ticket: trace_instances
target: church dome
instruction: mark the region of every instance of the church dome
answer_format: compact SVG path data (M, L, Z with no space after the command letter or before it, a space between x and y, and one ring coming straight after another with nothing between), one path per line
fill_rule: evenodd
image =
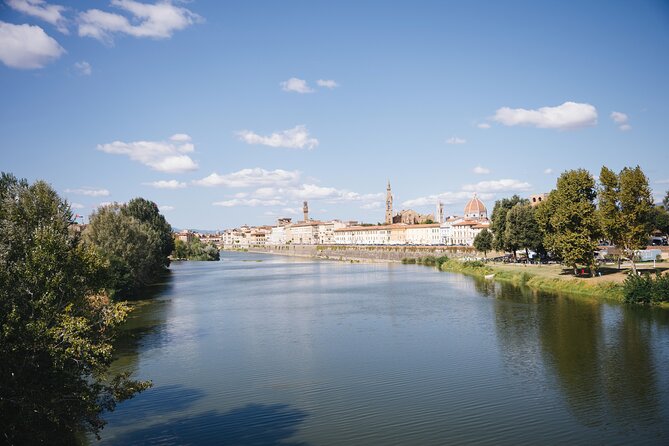
M478 199L476 195L466 204L464 211L465 217L484 218L487 214L487 210L484 204Z

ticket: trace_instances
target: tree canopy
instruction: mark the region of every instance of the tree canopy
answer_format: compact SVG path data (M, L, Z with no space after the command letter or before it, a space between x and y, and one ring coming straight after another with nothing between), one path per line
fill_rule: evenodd
M159 213L156 205L144 199L139 198L132 200L126 204L114 204L101 207L91 215L89 224L84 232L84 242L93 248L109 262L109 285L115 291L125 295L135 293L156 280L169 264L168 256L174 249L171 227Z
M537 207L536 217L542 232L546 249L553 252L562 258L563 262L573 268L575 273L579 264L589 266L592 275L595 271L594 253L601 230L599 218L594 201L597 194L593 177L587 170L578 169L564 172L558 179L557 188L550 193L547 199Z
M643 248L647 245L653 211L653 201L647 178L639 166L632 168L625 167L618 175L604 166L600 173L599 208L602 227L605 236L631 260L633 270L636 274L636 268L634 260L634 251Z
M515 253L519 246L509 242L506 237L506 228L507 214L511 208L518 204L528 204L529 200L520 198L518 195L514 195L510 198L504 198L495 202L491 218L491 229L494 234L493 246L495 250Z
M527 257L529 260L529 250L540 251L543 243L543 238L535 217L535 208L527 204L518 203L507 212L504 238L509 246L517 247L520 249L524 249Z
M105 290L107 262L94 250L81 243L78 232L72 230L74 223L69 205L46 183L39 181L31 185L4 172L0 178L0 281L0 415L0 430L3 442L11 444L73 444L77 432L82 430L97 433L104 424L100 414L105 410L113 410L117 403L148 387L150 383L130 380L128 375L106 376L112 359L112 342L116 327L124 321L129 310L126 304L111 301Z
M475 237L473 243L474 247L479 251L484 253L484 257L487 257L487 252L491 250L493 246L493 235L487 228L483 228Z

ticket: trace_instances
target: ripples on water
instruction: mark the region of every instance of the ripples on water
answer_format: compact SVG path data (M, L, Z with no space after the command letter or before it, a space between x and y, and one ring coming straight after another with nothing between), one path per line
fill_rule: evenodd
M539 293L414 265L352 264L226 252L221 262L174 262L170 280L158 296L138 307L119 346L116 370L133 370L139 378L154 380L154 388L123 404L107 418L102 444L370 445L515 444L669 444L669 322L666 311L622 307Z

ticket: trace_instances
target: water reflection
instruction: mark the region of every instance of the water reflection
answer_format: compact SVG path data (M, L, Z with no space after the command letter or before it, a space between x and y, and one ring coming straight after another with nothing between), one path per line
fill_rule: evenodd
M534 291L505 284L497 284L494 294L482 293L494 296L496 330L506 368L516 374L521 373L535 378L546 371L556 382L572 414L586 427L614 426L637 433L649 426L657 426L661 418L660 390L656 374L658 368L653 353L653 312L639 311L622 306L603 305L583 298L573 298Z

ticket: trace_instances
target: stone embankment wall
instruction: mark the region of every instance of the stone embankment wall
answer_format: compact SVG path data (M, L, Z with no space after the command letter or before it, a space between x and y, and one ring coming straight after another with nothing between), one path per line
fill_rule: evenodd
M269 245L265 246L250 247L248 252L258 252L294 256L339 260L382 261L400 261L404 258L420 258L430 256L438 257L445 255L451 258L460 258L480 256L473 247L429 246L371 246L349 245L280 245L274 246ZM489 252L489 256L495 255Z

